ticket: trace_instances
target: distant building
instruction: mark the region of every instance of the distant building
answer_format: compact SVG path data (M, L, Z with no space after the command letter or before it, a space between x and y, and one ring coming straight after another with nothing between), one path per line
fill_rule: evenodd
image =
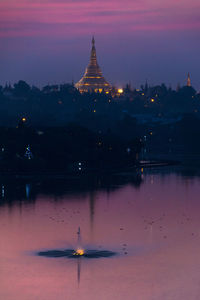
M188 73L187 82L187 86L190 87L191 87L191 84L190 73Z
M75 86L81 93L84 92L99 92L101 93L102 91L109 92L111 91L112 87L105 79L102 74L102 72L97 62L95 43L94 37L93 36L92 42L92 46L90 60L89 64L86 69L84 74L80 81L75 84Z

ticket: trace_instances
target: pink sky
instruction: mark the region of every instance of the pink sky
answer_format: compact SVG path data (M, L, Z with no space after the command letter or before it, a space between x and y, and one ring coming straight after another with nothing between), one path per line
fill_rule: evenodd
M0 77L0 82L13 81L23 78L35 82L37 77L38 82L57 81L62 81L74 79L78 80L88 61L91 37L94 33L97 41L98 56L105 75L114 82L126 82L132 79L137 85L148 78L154 83L159 83L158 80L174 84L177 77L177 81L183 81L188 71L192 73L193 82L198 85L198 71L200 67L197 62L199 60L198 56L200 25L200 0L182 0L178 1L172 0L112 0L108 1L84 0L0 0L0 62L2 66L3 73ZM53 61L59 52L59 59L52 70L45 73L41 77L36 76L37 70L34 70L36 52L40 66L44 62L43 68L49 68L49 61ZM150 72L156 65L160 65L160 59L163 63L162 72L158 70L155 75ZM120 66L120 76L116 77L116 60L119 65L123 58L124 62ZM168 73L169 63L177 63L177 70L169 70L173 74ZM65 59L67 73L61 70ZM22 57L21 61L13 59L15 55ZM49 77L49 73L60 74L55 77ZM132 74L129 69L136 69L137 74ZM75 53L80 56L80 49L83 56L75 58ZM133 66L130 65L130 57L133 61ZM30 70L36 74L31 76ZM74 59L73 70L71 63ZM191 62L187 57L192 57ZM156 53L157 57L152 60ZM114 67L112 72L110 66Z
M142 30L177 30L200 29L200 20L199 16L200 6L200 2L196 0L189 1L184 0L180 1L168 0L170 1L146 0L139 1L126 0L122 1L116 0L106 1L104 0L100 1L84 0L67 1L37 0L33 1L29 0L1 0L0 5L0 36L12 37L15 36L44 36L51 35L53 29L53 33L59 35L66 34L70 36L84 34L91 34L91 30L98 33L105 35L117 30L121 32L132 32Z

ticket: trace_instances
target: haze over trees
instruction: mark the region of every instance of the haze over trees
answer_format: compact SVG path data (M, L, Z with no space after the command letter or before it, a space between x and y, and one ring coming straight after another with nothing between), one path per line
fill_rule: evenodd
M88 122L87 126L91 122L94 129L98 129L98 124L100 117L104 119L104 127L109 128L113 120L121 120L125 113L131 116L137 114L152 114L155 116L169 116L167 117L182 115L186 113L194 113L198 115L200 111L200 94L195 91L193 87L184 86L175 91L167 87L163 84L159 86L150 87L147 85L142 85L140 90L131 89L129 85L126 86L122 95L117 95L102 93L88 93L80 94L78 90L71 84L55 85L48 85L40 89L34 86L29 86L26 82L22 80L12 86L8 85L4 86L0 86L0 126L15 126L19 119L23 117L27 118L28 122L34 126L62 126L72 121L80 122Z
M150 87L146 84L138 90L132 89L128 84L121 95L114 90L110 93L80 93L72 84L54 85L48 85L40 89L21 80L13 85L0 86L0 147L1 151L0 164L2 170L23 170L27 168L45 170L64 170L78 167L77 163L81 161L81 170L85 166L92 168L128 166L135 163L142 147L165 149L171 151L176 148L191 152L200 151L200 95L190 86L179 87L176 91L163 85ZM25 152L29 144L34 157L30 160L25 159Z

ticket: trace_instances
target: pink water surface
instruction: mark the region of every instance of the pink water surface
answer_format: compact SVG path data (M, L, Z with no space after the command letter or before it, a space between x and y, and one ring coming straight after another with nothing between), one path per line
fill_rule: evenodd
M200 299L200 198L200 178L182 177L174 174L162 176L158 174L149 174L144 177L144 182L138 188L128 185L111 192L100 191L87 193L79 196L68 195L58 198L42 195L38 196L35 203L16 204L11 207L5 205L0 207L0 300L79 300L113 300L187 300ZM71 248L76 245L77 230L80 225L84 248L116 251L119 254L111 258L89 259L81 258L80 271L80 280L78 283L78 260L65 258L50 258L40 257L34 254L39 250Z

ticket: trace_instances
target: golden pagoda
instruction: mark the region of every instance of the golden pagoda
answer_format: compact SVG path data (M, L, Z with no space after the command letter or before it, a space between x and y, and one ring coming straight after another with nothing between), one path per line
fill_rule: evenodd
M112 87L111 86L105 79L102 74L102 72L97 62L95 43L94 36L92 39L92 47L91 52L89 65L88 65L82 78L75 85L75 86L81 93L84 92L100 92L104 91L107 92L111 91Z

